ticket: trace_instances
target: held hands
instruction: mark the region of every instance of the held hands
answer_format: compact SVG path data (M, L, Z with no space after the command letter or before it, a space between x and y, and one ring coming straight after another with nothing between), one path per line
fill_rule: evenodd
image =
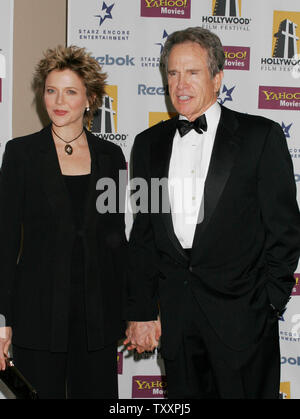
M123 343L127 345L127 349L130 350L136 349L138 353L142 353L145 351L153 351L158 345L161 334L161 324L159 319L155 321L140 322L130 321L128 325L126 332L127 337Z
M8 350L11 343L12 334L12 330L11 327L0 327L0 371L6 369L6 360L8 357Z

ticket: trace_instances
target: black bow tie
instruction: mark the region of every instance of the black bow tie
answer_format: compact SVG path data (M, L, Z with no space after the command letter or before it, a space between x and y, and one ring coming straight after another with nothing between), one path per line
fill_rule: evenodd
M200 134L204 133L203 132L203 131L207 131L207 124L205 114L203 114L192 122L189 121L184 119L178 119L177 124L177 128L179 132L181 137L182 137L188 133L189 131L193 129Z

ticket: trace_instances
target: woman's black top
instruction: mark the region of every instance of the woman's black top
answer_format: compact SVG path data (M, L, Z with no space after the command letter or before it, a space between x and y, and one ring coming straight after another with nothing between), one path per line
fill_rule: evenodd
M84 296L84 271L85 267L84 254L84 250L81 231L84 215L87 191L90 175L86 175L68 176L64 175L65 182L69 195L72 211L73 221L77 234L74 243L71 262L71 283L70 292L69 321L68 352L72 354L78 345L82 346L84 350L87 348L86 325L85 294Z
M80 233L81 231L84 215L87 191L88 191L88 183L90 176L89 174L87 175L80 175L72 176L64 175L65 184L69 193L73 218L73 221L77 234L74 244L72 259L71 264L71 282L79 284L83 281L84 275L84 258L82 238Z

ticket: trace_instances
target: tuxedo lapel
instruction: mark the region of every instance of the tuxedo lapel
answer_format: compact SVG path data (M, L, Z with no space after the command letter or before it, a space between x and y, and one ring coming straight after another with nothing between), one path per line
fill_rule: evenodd
M222 106L221 116L215 139L207 176L205 183L204 194L203 198L204 202L204 217L203 222L199 223L196 227L193 244L193 249L195 249L201 242L202 235L209 224L212 216L217 207L219 201L229 177L239 145L239 138L236 134L238 123L233 113L229 110L223 107Z
M176 128L176 122L178 117L173 118L173 119L166 121L159 131L159 135L155 142L153 142L151 150L151 177L160 179L168 176L169 167L172 150L173 140L175 134Z
M169 238L176 249L184 259L187 259L186 254L179 241L174 231L168 189L168 177L170 161L172 151L173 141L176 129L176 124L178 117L178 115L170 120L166 121L160 132L159 138L152 144L151 155L151 179L164 179L164 184L165 190L162 197L160 195L160 215ZM161 209L165 209L168 208L167 212Z

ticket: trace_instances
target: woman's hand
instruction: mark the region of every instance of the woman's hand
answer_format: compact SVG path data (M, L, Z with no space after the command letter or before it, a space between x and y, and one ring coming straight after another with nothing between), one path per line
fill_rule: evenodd
M6 368L6 358L8 358L8 352L12 337L12 328L10 327L0 327L0 370L5 370Z

